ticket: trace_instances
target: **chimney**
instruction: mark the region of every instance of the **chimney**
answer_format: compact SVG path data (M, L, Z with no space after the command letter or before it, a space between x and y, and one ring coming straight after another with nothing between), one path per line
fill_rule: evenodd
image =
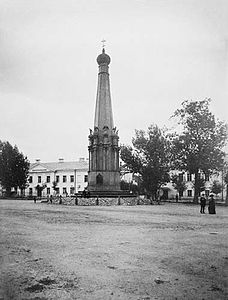
M59 163L63 163L64 161L64 159L63 158L59 158Z
M40 159L36 159L36 163L40 163Z

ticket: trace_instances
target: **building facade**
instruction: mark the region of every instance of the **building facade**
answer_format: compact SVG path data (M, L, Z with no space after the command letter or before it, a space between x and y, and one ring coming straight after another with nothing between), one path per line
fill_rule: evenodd
M178 199L180 197L189 201L193 200L194 194L194 179L195 181L194 175L187 172L176 171L172 171L169 175L176 174L179 178L179 180L185 183L186 187L186 189L182 192L184 193L178 193L178 192L174 187L172 183L172 182L167 183L167 184L162 186L160 190L160 193L161 199L166 200L172 200L176 199L176 195L178 195ZM227 189L226 184L224 180L224 172L217 172L219 173L205 178L205 174L201 173L199 175L205 182L204 190L202 190L202 193L206 193L205 194L207 198L212 191L212 186L214 181L216 181L221 184L222 190L222 191L216 195L216 199L223 200L225 201L227 193ZM121 179L129 183L137 184L137 181L134 180L134 177L132 173L126 173L122 175Z
M195 175L187 172L175 171L176 172L172 172L172 174L174 173L179 176L179 180L185 183L186 189L181 193L179 193L175 190L172 184L172 182L167 183L162 189L162 198L167 199L174 199L176 196L178 194L178 196L188 200L192 200L194 196L194 185ZM221 172L218 173L209 177L205 177L205 174L201 173L199 173L199 177L205 182L204 186L202 189L202 193L204 193L207 198L211 192L212 194L212 186L214 181L216 181L221 184L222 188L221 192L217 194L217 198L221 199L225 199L226 197L226 185L224 181L223 175L225 175Z
M25 191L25 196L35 196L46 197L52 195L60 195L65 196L74 194L84 190L88 184L88 159L81 159L78 161L68 162L64 162L63 158L56 162L51 162L43 163L38 160L30 165L28 180L28 186Z

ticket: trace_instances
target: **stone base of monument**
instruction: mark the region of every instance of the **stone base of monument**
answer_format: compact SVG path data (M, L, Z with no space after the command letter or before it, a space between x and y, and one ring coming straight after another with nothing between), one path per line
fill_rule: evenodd
M144 205L150 205L152 204L150 200L150 199L139 197L140 196L134 197L92 197L88 198L73 196L75 197L62 197L60 202L58 197L53 198L52 204L57 204L66 205L73 206L71 205L86 206L114 206L121 205L125 206Z
M137 195L130 192L131 191L125 190L114 190L116 191L108 190L92 190L88 191L90 192L86 191L87 196L90 197L97 197L102 198L100 197L109 198L127 197L133 197L131 198L137 197ZM77 195L78 197L83 196L83 192Z

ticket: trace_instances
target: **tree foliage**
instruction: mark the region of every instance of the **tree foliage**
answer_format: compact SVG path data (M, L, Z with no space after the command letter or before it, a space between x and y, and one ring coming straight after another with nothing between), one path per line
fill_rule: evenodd
M227 171L224 177L224 180L226 184L226 205L228 205L228 171Z
M221 183L217 180L214 180L211 187L211 192L217 195L222 192L223 187Z
M12 188L14 188L16 192L18 188L22 190L26 188L27 184L27 180L29 169L29 162L27 158L18 150L17 146L13 146L8 142L0 142L0 183L6 190L7 195L9 196Z
M177 190L179 194L179 199L181 199L181 196L183 192L187 189L187 185L186 184L177 174L173 174L172 176L171 174L171 178L172 184L175 190Z
M128 168L132 172L140 174L142 180L142 184L146 192L150 195L155 199L157 198L157 193L161 186L169 181L170 147L170 142L164 130L160 129L157 125L151 125L148 129L147 133L143 130L135 130L135 136L132 140L133 147L129 146L122 146L120 154L121 158Z
M42 196L42 191L48 186L45 184L40 185L38 184L35 188L37 192L37 196L40 197Z
M216 171L220 171L224 163L224 158L225 154L222 150L227 140L227 124L215 119L215 117L209 110L210 98L202 101L184 101L180 109L176 110L173 117L177 118L182 127L182 133L177 135L173 142L173 159L176 169L185 170L192 174L195 174L195 182L194 186L195 192L194 199L196 203L200 192L199 171L203 171L204 175L209 175Z
M131 181L132 182L126 182L128 181L121 180L120 182L120 186L121 190L126 190L130 191L135 194L136 193L139 191L139 187Z
M57 191L58 187L56 186L58 186L58 182L57 181L53 181L52 183L52 187L54 191Z

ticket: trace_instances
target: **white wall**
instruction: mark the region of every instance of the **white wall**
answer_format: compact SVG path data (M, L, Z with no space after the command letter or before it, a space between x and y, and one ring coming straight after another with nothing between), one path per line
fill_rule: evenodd
M45 172L41 171L31 172L29 173L29 177L32 176L33 180L33 182L28 184L30 185L25 189L25 196L29 195L29 189L32 188L32 194L37 196L37 192L35 188L39 183L41 187L44 183L46 186L42 192L42 196L47 196L47 188L50 188L50 195L54 195L56 193L55 192L52 187L53 185L53 181L56 181L56 176L59 176L59 181L57 185L57 188L59 188L59 194L63 196L63 189L65 188L67 192L68 195L70 195L71 188L74 188L74 193L77 193L79 191L83 191L86 186L87 188L87 182L85 182L85 175L89 175L88 174L87 170L58 170L60 171L52 172ZM71 183L70 176L74 176L74 181L72 182ZM38 176L41 176L41 183L38 182ZM48 184L47 180L47 176L50 176L50 181ZM66 182L63 182L63 176L66 176Z

